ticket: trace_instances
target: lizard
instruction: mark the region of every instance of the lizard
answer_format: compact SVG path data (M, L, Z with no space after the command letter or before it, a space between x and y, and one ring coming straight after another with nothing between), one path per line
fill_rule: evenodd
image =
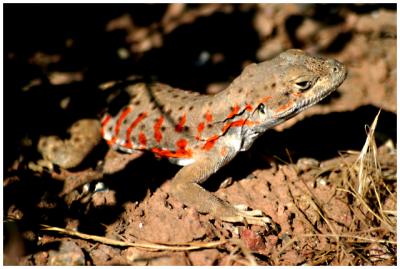
M128 104L114 114L105 113L101 120L100 134L113 149L132 154L136 150L150 151L157 156L166 158L173 163L182 166L171 181L171 194L186 206L193 207L201 213L209 213L216 218L229 222L240 222L252 224L265 225L271 220L259 210L254 210L232 205L209 192L201 186L209 177L233 159L239 152L248 150L256 139L266 131L294 116L325 98L340 86L347 76L347 69L342 63L333 59L310 55L299 49L290 49L269 60L259 63L253 63L245 67L241 74L224 90L214 95L201 94L182 90L160 83L139 83L126 86L125 90L128 94L130 99Z

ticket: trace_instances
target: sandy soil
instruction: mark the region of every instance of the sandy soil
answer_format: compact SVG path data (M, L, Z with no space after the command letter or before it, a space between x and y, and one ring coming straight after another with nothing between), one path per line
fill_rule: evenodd
M218 4L198 5L174 4L170 5L50 6L6 5L4 11L5 82L4 87L4 175L3 183L4 237L3 263L9 265L323 265L395 265L397 261L396 227L397 217L396 64L397 50L396 5L251 5ZM266 229L261 226L224 223L186 207L169 194L170 180L179 168L148 154L123 155L110 151L105 143L100 144L79 167L67 170L42 161L36 149L40 136L47 135L67 136L66 130L74 122L83 118L97 118L103 111L109 92L102 90L104 83L126 79L133 75L154 79L180 88L213 94L224 88L246 64L264 60L292 47L336 58L349 68L348 78L337 91L321 103L267 133L247 152L241 153L228 165L206 182L205 187L233 204L245 204L268 214L275 223ZM374 137L378 151L368 153L365 164L377 163L372 168L364 167L368 181L364 189L360 191L362 167L358 158L367 138L367 132L380 108L380 114ZM154 249L131 246L132 242L162 244ZM72 231L114 240L106 243L97 238L83 239ZM43 229L44 225L68 229L67 234ZM201 247L194 249L184 248L188 242ZM116 241L123 242L119 247L112 244Z

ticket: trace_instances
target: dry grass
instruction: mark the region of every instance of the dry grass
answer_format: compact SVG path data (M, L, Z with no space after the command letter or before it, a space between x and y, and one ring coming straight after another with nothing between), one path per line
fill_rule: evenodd
M315 203L315 198L310 199L315 209L327 225L332 233L301 235L306 237L310 236L327 237L335 238L335 252L323 253L323 256L332 256L336 263L343 265L389 265L396 264L397 233L396 232L396 206L397 202L395 192L396 184L390 181L391 185L386 184L378 158L378 151L375 139L375 132L379 117L380 112L378 112L371 126L366 126L367 138L364 145L355 162L350 164L345 162L335 169L341 170L342 182L338 183L337 190L347 194L349 207L352 213L352 224L348 227L346 233L337 233L329 218L329 213L324 211L319 205ZM317 258L314 264L320 264ZM391 199L393 203L385 203Z
M366 129L368 133L366 141L357 159L352 165L347 167L349 176L344 178L345 181L344 190L354 198L352 209L355 217L354 224L349 231L354 233L349 243L353 246L355 255L366 264L374 264L377 262L396 261L396 239L397 235L396 230L396 208L390 208L385 206L385 202L390 200L394 201L394 207L397 203L396 195L390 190L395 190L394 183L390 186L386 184L378 158L378 152L375 140L375 130L377 125L380 112L378 112L371 126ZM359 248L359 244L366 247ZM365 246L367 242L370 246Z

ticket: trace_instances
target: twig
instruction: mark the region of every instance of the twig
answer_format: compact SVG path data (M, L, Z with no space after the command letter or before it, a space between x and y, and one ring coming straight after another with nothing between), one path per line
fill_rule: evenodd
M87 234L72 230L57 227L53 227L46 225L41 224L43 226L42 230L48 231L52 231L71 236L74 236L82 239L94 241L109 245L125 247L137 247L150 249L157 250L184 251L189 250L193 250L205 248L214 248L221 245L226 243L226 240L222 240L211 242L191 242L179 244L164 244L150 243L148 242L144 243L126 242L112 239L100 236L93 235Z

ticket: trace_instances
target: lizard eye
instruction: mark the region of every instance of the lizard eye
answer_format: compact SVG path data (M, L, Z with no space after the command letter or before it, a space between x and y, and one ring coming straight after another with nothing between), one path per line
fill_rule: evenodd
M260 113L265 114L266 113L266 109L265 105L261 103L258 107L259 108L257 108Z
M307 80L303 81L300 81L295 83L296 88L297 88L301 91L305 91L309 89L310 88L312 84L311 81Z

